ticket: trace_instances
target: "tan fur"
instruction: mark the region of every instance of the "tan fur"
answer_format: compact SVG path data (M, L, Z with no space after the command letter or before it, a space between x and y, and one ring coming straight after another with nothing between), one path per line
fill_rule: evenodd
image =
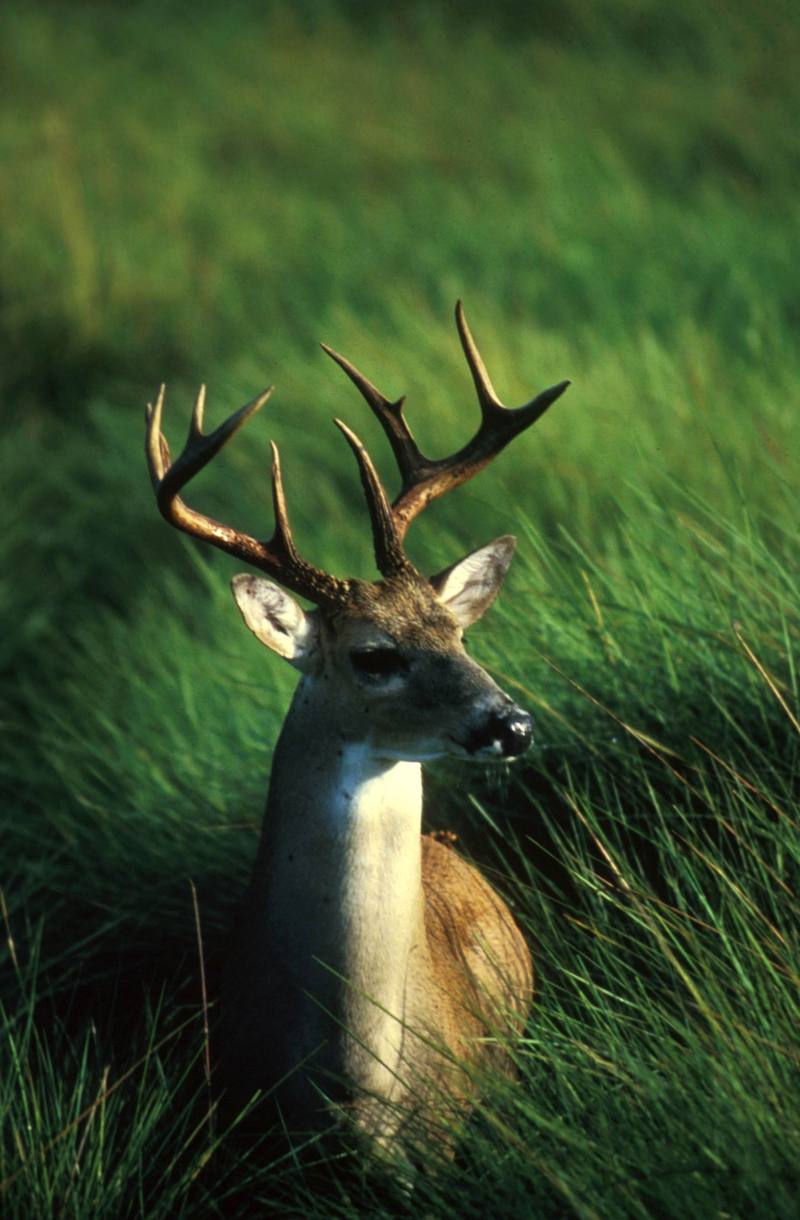
M425 895L425 923L436 980L447 999L445 1007L450 1009L454 1040L463 1042L465 1058L476 1059L475 1043L464 1037L465 1025L471 1025L473 1039L521 1032L533 997L533 964L528 947L508 908L481 874L454 850L428 836L421 837L423 886ZM496 1058L502 1062L506 1051L500 1042Z

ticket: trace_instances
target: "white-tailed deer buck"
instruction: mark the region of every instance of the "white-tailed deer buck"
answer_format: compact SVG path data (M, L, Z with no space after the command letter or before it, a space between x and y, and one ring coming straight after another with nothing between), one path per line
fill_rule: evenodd
M403 417L403 399L391 402L341 355L324 348L355 384L383 426L398 464L403 486L391 506L364 445L337 419L356 458L370 514L379 582L334 577L300 558L289 526L277 449L273 446L274 536L266 543L207 517L185 505L181 489L268 399L271 388L208 435L202 433L204 390L199 393L186 446L174 464L161 430L164 389L148 412L147 453L159 509L169 523L236 556L279 582L245 574L233 577L233 593L244 619L257 638L303 674L277 742L259 854L230 950L218 1042L219 1072L229 1108L242 1107L259 1089L273 1098L289 1130L310 1129L332 1111L348 1114L378 1144L398 1151L416 1144L470 1098L472 1069L493 1062L511 1068L502 1040L523 1025L532 999L532 966L527 946L507 907L477 870L450 848L421 833L421 763L442 756L474 760L507 760L524 752L531 742L531 720L465 652L461 636L493 603L513 554L515 538L502 536L428 580L415 569L402 548L406 528L430 501L469 479L546 410L570 384L563 381L514 411L503 407L494 391L459 304L455 319L480 402L481 421L474 438L452 457L432 461L421 454ZM316 609L304 611L285 589L310 600Z

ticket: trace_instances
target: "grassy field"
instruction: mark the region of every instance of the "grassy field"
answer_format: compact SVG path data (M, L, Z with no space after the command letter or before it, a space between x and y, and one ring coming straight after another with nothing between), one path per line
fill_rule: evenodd
M800 1048L798 1044L798 468L800 140L799 29L788 4L568 0L540 5L402 4L61 5L6 2L0 16L2 452L2 810L0 814L0 1213L4 1218L257 1216L794 1217L800 1184ZM340 574L370 575L369 535L351 456L329 420L339 413L363 436L393 486L386 447L361 400L316 346L321 339L347 354L390 395L408 392L408 413L423 448L437 455L463 444L478 411L451 317L460 296L501 396L513 406L567 376L569 393L477 481L431 509L409 536L412 555L428 571L505 531L521 540L503 598L473 636L472 651L536 715L537 746L509 772L429 768L430 826L454 828L511 901L536 953L539 999L518 1050L520 1085L490 1081L457 1158L404 1193L384 1169L341 1151L281 1160L219 1139L208 1127L194 886L212 997L228 923L254 854L271 749L293 680L242 628L226 585L236 566L181 539L158 518L144 465L142 406L167 381L167 433L179 442L197 384L207 381L212 422L275 381L274 400L197 485L195 502L250 531L270 531L266 440L280 442L296 534L309 557Z

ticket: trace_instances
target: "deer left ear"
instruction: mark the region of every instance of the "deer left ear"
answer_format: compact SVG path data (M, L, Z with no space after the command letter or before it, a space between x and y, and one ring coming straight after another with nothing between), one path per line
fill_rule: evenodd
M515 550L516 538L507 534L476 550L429 580L439 599L453 614L461 627L465 629L479 619L490 606L499 592Z
M272 581L248 574L240 574L232 578L231 587L239 609L247 625L261 642L303 672L310 672L317 662L319 645L317 615L306 613L288 593Z

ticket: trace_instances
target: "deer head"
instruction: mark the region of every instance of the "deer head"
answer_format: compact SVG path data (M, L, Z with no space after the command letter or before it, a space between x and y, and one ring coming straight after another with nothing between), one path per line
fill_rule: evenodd
M343 356L322 345L354 383L380 422L394 452L402 479L400 491L391 505L371 460L359 438L340 420L335 420L357 459L371 521L376 564L383 579L375 582L333 576L304 561L296 549L287 513L278 450L273 443L272 485L275 525L271 540L263 542L190 509L180 497L184 486L270 397L272 386L207 436L202 432L205 392L200 389L183 453L173 463L161 427L165 388L147 411L147 455L160 512L172 525L237 557L274 579L241 574L232 580L234 596L246 623L261 642L307 675L317 699L328 700L341 737L366 743L379 758L421 761L444 754L470 758L511 758L524 752L531 740L531 720L464 651L463 634L494 602L512 557L516 539L504 535L427 580L407 557L402 543L409 524L430 502L475 475L566 390L568 380L551 387L517 410L504 407L495 393L459 303L455 320L480 403L481 421L473 438L453 456L432 461L422 455L403 416L404 399L389 401ZM316 608L304 611L290 593L309 599Z

